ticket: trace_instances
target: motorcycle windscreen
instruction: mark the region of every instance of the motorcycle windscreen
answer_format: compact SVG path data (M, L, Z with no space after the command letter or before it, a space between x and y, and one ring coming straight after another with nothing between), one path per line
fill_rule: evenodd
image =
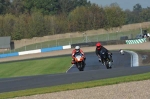
M78 62L83 61L83 59L82 54L79 53L75 55L75 61Z

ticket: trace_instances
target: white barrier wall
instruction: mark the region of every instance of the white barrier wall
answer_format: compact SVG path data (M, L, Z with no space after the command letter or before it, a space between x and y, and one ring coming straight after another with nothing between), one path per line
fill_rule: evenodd
M62 49L70 49L71 47L71 45L67 45L62 47L64 48Z
M41 53L41 49L36 49L38 50L33 50L27 51L19 52L19 55L25 55L30 54Z
M47 51L45 52L57 50L70 49L71 47L71 45L64 45L66 46L61 46L49 48L45 48L41 49L33 50L26 51L18 52L19 55L24 55L31 54L42 53L44 51L41 51L45 49Z

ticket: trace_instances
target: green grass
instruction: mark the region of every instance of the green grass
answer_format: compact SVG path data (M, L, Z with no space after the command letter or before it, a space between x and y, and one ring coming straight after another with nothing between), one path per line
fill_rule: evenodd
M71 57L68 56L68 57L51 58L50 58L34 60L29 60L16 62L6 63L1 63L0 66L0 78L16 77L21 76L25 76L38 75L47 74L62 73L66 72L66 71L71 65Z

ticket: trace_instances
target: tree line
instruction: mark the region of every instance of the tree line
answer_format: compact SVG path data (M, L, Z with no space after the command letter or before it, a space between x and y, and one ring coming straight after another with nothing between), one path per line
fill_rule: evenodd
M39 37L49 35L53 35L61 33L80 31L83 31L95 29L104 28L108 30L114 27L121 27L122 25L136 23L148 21L150 21L150 7L144 8L139 4L137 4L133 7L133 11L127 10L123 11L117 3L112 3L111 5L103 7L86 0L0 0L0 36L11 36L13 40L19 40L25 38Z

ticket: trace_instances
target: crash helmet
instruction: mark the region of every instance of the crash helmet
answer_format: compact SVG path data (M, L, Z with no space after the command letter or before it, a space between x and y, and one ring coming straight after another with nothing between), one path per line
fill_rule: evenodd
M75 46L76 53L77 52L79 52L80 48L80 46Z
M99 51L101 48L101 43L99 42L97 44L96 42L96 47Z

